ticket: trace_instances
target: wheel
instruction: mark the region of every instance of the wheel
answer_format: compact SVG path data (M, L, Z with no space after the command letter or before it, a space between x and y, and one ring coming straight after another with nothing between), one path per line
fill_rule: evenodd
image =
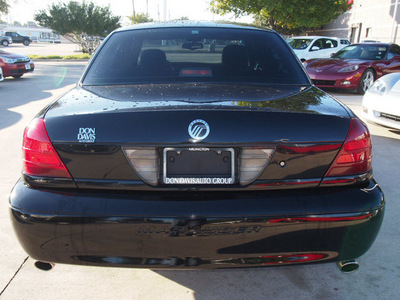
M374 81L374 73L371 69L367 69L364 73L361 78L357 92L362 95L371 87Z
M9 43L7 40L3 40L5 41L2 41L2 45L5 47L6 47L10 44Z
M23 43L25 46L29 46L30 44L31 43L27 40L24 40Z
M22 77L22 75L16 75L12 76L13 78L18 79Z

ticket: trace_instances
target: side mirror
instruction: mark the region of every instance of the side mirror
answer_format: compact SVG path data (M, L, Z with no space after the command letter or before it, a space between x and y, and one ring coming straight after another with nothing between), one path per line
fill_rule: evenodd
M313 46L311 49L311 51L317 51L321 49L317 46Z
M332 59L334 57L335 53L331 53L330 56Z

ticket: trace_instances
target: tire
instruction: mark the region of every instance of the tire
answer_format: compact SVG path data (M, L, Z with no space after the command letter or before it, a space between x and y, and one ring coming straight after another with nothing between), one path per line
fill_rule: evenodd
M357 90L357 93L361 95L364 95L367 90L371 87L373 83L375 78L374 73L372 69L367 69L363 74L360 80L359 86Z
M18 79L22 77L22 75L16 75L12 76L13 78Z
M29 40L24 40L23 43L25 46L29 46L30 44Z
M7 40L3 40L5 41L2 41L2 45L5 47L6 47L10 44L9 43Z

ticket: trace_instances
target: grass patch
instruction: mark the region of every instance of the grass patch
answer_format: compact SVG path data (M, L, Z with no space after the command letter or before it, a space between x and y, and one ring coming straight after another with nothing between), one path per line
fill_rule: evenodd
M84 53L82 54L68 55L64 56L63 60L64 59L90 59L92 55L86 54L88 53Z
M73 55L68 55L64 56L58 55L50 55L46 56L36 55L29 55L30 58L34 60L41 59L59 59L72 60L77 59L75 60L88 59L92 56L88 54L75 54Z

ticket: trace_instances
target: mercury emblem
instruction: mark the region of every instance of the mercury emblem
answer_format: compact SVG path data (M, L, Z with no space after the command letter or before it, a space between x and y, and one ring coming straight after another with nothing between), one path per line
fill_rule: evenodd
M189 134L193 139L195 141L199 141L204 139L208 136L210 132L210 128L207 122L201 119L196 119L189 124L188 130Z

